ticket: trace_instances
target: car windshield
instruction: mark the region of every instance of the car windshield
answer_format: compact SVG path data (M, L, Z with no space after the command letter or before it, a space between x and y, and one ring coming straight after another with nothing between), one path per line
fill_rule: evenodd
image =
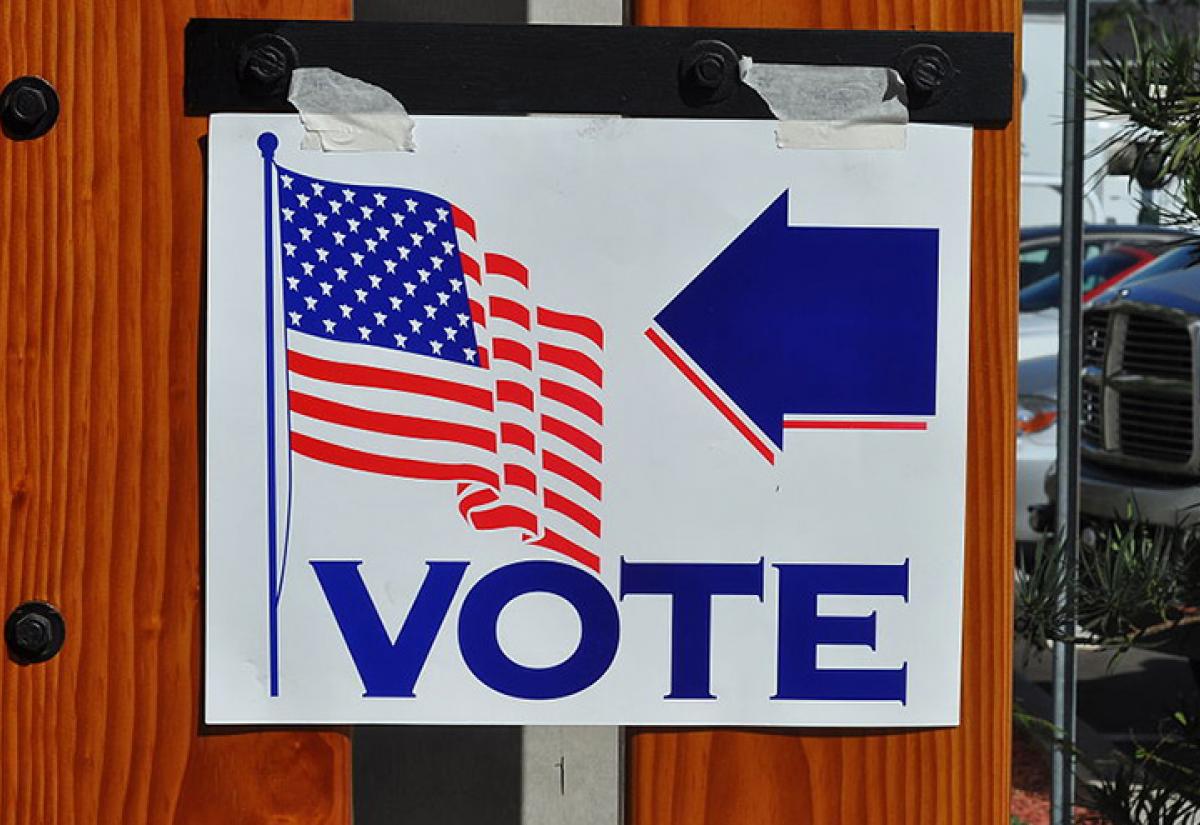
M1190 267L1200 263L1200 241L1190 239L1179 243L1169 245L1166 250L1151 262L1140 268L1121 283L1122 289L1136 283L1169 272Z
M1130 247L1118 247L1086 260L1083 269L1082 292L1086 293L1146 259L1146 253ZM1034 312L1058 307L1060 301L1061 275L1056 273L1020 290L1019 297L1019 312Z

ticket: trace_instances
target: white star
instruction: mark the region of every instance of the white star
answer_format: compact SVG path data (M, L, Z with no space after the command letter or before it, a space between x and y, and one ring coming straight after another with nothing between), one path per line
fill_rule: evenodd
M476 351L471 348L464 348L463 351L465 357L468 362L474 363L476 356Z
M418 247L422 245L423 240L423 236L416 233L411 233L410 236L414 245Z
M373 197L378 207L384 207L386 203L386 195L377 192L373 193Z
M304 300L308 310L315 310L317 303L317 298L309 296L305 296Z
M421 283L428 283L429 278L430 274L428 270L422 269L418 269L418 275Z
M409 213L414 213L416 210L418 205L417 201L410 199L406 199L405 204Z
M445 327L444 332L446 336L448 341L454 341L458 332L459 331L452 327Z
M310 198L308 195L302 194L297 194L297 200L299 204L302 208L308 208L308 205Z
M360 210L362 214L364 220L370 220L374 210L370 207L366 206L360 206Z
M323 184L317 182L313 182L311 184L314 196L319 197L323 194L324 186Z
M388 274L395 274L397 262L386 258L383 262L385 266L386 270Z
M315 251L319 259L319 261L323 263L327 261L329 253L328 249L321 248L315 249Z
M334 214L340 214L341 203L336 201L330 201L328 204L329 207Z
M431 256L431 262L435 270L440 271L443 261L442 257L435 256Z
M336 326L336 322L332 320L328 319L324 319L323 323L327 334L333 334Z
M407 261L410 253L410 249L402 246L397 248L401 259Z
M397 347L404 348L406 343L407 337L397 332L394 336L396 343Z
M443 292L438 292L436 295L439 301L440 306L447 306L450 296Z
M348 219L347 221L348 227L351 233L357 233L360 221L353 219Z
M410 282L404 282L403 286L406 292L407 296L414 296L416 289L416 285Z
M372 289L379 289L382 279L380 276L374 275L372 274L368 276Z
M393 310L400 311L402 306L402 299L397 296L390 296L389 300L393 309Z
M337 267L334 271L338 281L341 282L345 282L348 272L345 268Z
M298 312L290 311L288 313L290 319L293 326L299 326L302 315Z
M426 311L427 318L432 319L436 316L437 311L437 307L430 305L426 305L422 308Z
M391 216L394 222L395 226L399 227L403 226L404 218L405 216L398 212L392 212Z
M416 334L420 332L422 324L422 322L418 320L414 319L410 319L409 322L413 333Z
M288 242L284 242L283 246L288 257L295 257L296 245Z
M469 316L465 314L460 313L456 316L458 320L461 327L467 327L470 320Z
M313 217L316 221L319 227L325 227L328 216L322 213L315 213Z
M299 231L303 241L307 242L311 242L312 229L301 227Z
M281 211L284 217L285 222L293 223L293 218L295 213L294 210L287 208L282 208Z
M359 289L355 289L354 292L359 303L366 303L368 294L366 290Z
M426 229L426 234L433 234L436 228L436 224L431 221L423 221L424 225Z
M386 322L388 316L384 313L380 312L373 313L376 320L378 326L385 326Z
M391 231L388 228L380 226L375 228L379 239L382 241L387 239Z
M320 282L319 287L321 290L323 296L330 296L332 289L332 284L325 282Z
M292 177L288 175L281 175L280 179L285 189L291 189L293 181Z
M448 241L442 241L442 244L445 254L449 255L454 251L455 245Z
M373 239L367 238L364 242L367 248L371 253L375 253L377 245L377 241Z
M343 319L350 319L354 308L352 306L344 304L339 305L339 310L341 311Z
M449 214L448 210L438 206L435 210L436 211L439 222L445 222Z
M352 203L356 194L352 191L354 190L346 189L342 189L341 192L346 202Z
M359 326L358 331L362 341L369 341L372 330L370 328L363 326Z
M294 291L298 291L298 286L299 280L292 276L287 276L286 279L290 290Z
M344 233L336 232L331 233L336 243L339 246L343 246L345 238L346 237Z
M460 291L462 286L462 280L455 278L449 280L452 290L456 293Z
M363 266L364 255L360 253L352 252L351 255L354 265L359 267Z
M430 344L433 354L437 355L441 353L442 343L435 340L430 340Z
M314 271L314 265L310 262L303 262L300 264L306 276L311 276Z

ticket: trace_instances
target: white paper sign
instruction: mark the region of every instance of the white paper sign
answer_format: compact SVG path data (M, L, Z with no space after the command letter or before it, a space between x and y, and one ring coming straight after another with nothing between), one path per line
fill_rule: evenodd
M696 725L926 726L958 723L965 470L971 132L968 127L912 126L901 151L779 150L772 123L560 118L417 117L416 153L327 154L303 150L297 117L236 115L211 120L208 304L206 720L218 723L357 722Z

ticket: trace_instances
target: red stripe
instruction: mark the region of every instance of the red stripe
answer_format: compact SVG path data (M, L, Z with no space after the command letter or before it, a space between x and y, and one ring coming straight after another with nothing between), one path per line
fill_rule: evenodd
M805 430L822 429L908 431L923 431L928 429L928 423L921 421L847 421L829 420L825 421L805 420L784 420L783 425L784 429Z
M598 462L602 462L602 446L598 440L572 425L553 417L544 415L541 418L541 427L543 432L558 437Z
M517 261L507 256L493 253L486 253L484 257L485 268L488 274L509 277L528 287L528 269Z
M490 358L488 348L479 345L477 355L479 366L484 369L488 369L490 365Z
M512 505L502 505L491 509L472 514L471 523L476 529L489 530L518 527L530 534L536 534L538 530L537 519L535 515L525 509Z
M513 464L504 464L504 484L519 487L533 493L537 493L537 479L534 473L524 466Z
M533 544L549 549L567 556L583 564L596 572L600 572L600 560L598 556L554 531L547 529L543 537Z
M540 381L540 393L544 398L558 402L572 408L595 421L599 424L603 424L603 411L599 401L579 390L559 382L546 379Z
M438 378L375 367L347 364L318 358L289 350L287 360L288 370L301 376L348 385L393 390L428 396L461 403L491 412L493 406L491 393L481 388Z
M483 306L473 299L469 299L469 304L471 319L477 325L486 327L487 323L487 317Z
M536 450L534 433L525 427L514 423L505 422L500 425L500 440L502 444L520 447L532 453Z
M471 256L464 252L460 252L460 261L464 273L478 283L482 282L481 270L478 262Z
M512 381L498 380L496 384L496 395L497 401L514 404L532 411L534 406L534 400L532 390L524 385Z
M445 441L468 445L494 452L496 448L496 439L494 433L484 429L463 424L367 410L316 397L293 390L289 392L289 407L292 412L312 418L332 423L384 434L427 440Z
M566 497L550 489L545 489L543 493L543 502L548 509L553 510L567 517L599 539L601 527L599 518L585 508Z
M598 387L603 387L603 372L601 367L592 359L579 351L547 343L539 343L538 350L538 356L540 361L556 365L575 372L594 383Z
M483 506L493 503L498 500L498 495L494 490L487 488L482 488L459 500L459 510L464 519L470 520L471 512ZM466 485L459 484L459 489L460 495Z
M496 473L479 466L457 463L439 463L377 455L333 444L301 434L293 432L290 439L292 450L298 454L320 461L350 469L385 475L424 480L447 481L470 480L496 487L499 481Z
M492 354L495 359L507 361L518 364L528 369L532 369L532 353L528 346L509 339L497 337L492 339Z
M653 328L648 328L645 334L650 340L664 355L700 392L751 444L769 463L774 464L774 451L755 434L712 390L703 379L682 360Z
M543 451L543 468L572 482L598 500L602 499L602 484L597 478L573 463L550 451Z
M477 240L476 235L476 225L474 219L465 212L456 206L451 205L451 210L453 222L455 227L464 231L473 238Z
M492 317L501 318L517 324L526 329L530 328L530 311L518 302L499 296L495 296L490 299L489 310Z
M599 323L588 317L564 313L540 307L537 310L537 320L540 325L550 328L574 333L589 339L603 350L604 343L604 332Z

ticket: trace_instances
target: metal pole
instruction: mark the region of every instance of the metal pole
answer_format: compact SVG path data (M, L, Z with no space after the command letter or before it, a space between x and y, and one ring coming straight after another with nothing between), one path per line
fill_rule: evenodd
M1066 618L1063 630L1068 634L1075 632L1075 591L1078 565L1079 513L1079 435L1081 348L1081 307L1083 248L1084 85L1088 50L1089 0L1067 0L1065 18L1064 114L1062 164L1062 255L1058 376L1057 538L1061 541L1066 572L1065 587L1058 597ZM1057 642L1053 651L1053 722L1058 734L1052 758L1051 817L1052 825L1071 825L1074 802L1074 748L1076 721L1076 651L1072 642Z

